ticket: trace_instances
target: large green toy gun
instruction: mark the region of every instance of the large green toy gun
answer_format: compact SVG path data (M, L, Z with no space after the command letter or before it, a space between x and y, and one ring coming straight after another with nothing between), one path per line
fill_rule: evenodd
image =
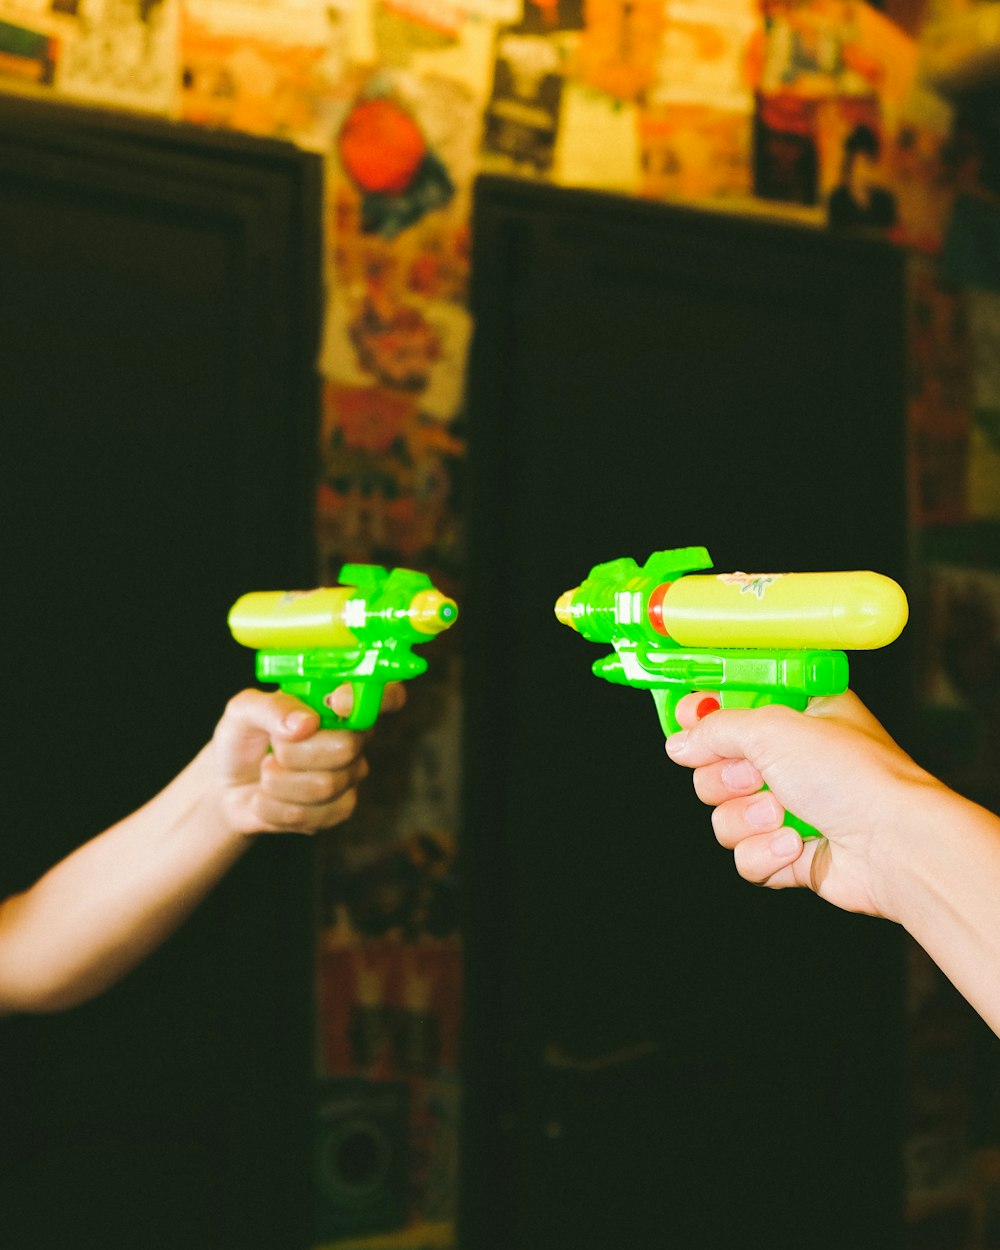
M429 641L454 623L458 614L457 604L435 588L427 575L407 569L388 570L376 565L346 564L339 573L339 585L298 592L252 592L241 597L229 612L229 625L236 642L257 649L256 672L259 681L273 682L320 713L322 728L369 729L376 721L386 683L409 679L426 671L427 661L412 652L412 646ZM353 693L353 708L348 717L337 715L329 701L334 689L349 683Z
M582 585L561 595L554 609L559 620L591 641L612 644L615 653L594 663L593 672L611 682L651 690L664 735L677 731L676 706L683 695L696 691L716 691L722 708L755 707L776 702L803 711L812 697L843 693L849 685L849 665L843 649L874 649L891 643L904 628L909 610L904 593L895 581L874 572L710 575L698 571L713 568L708 552L700 546L655 552L642 567L628 557L595 566ZM785 822L806 837L816 835L815 829L788 813Z

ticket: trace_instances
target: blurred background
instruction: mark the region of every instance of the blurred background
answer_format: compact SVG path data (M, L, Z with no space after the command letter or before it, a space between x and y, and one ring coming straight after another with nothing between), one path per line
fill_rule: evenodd
M648 696L604 687L588 671L597 655L553 622L553 602L601 560L704 542L721 569L879 568L905 584L913 620L899 645L856 662L857 686L923 764L997 811L1000 658L1000 4L951 0L262 0L0 0L0 354L4 375L4 638L15 737L0 886L11 891L160 785L203 742L229 693L252 681L252 662L224 630L227 606L246 590L333 583L345 561L420 567L462 604L462 621L425 651L431 668L370 741L373 776L350 824L307 847L265 846L135 978L71 1017L2 1022L5 1221L18 1250L49 1246L520 1250L648 1245L976 1250L1000 1246L1000 1079L997 1042L918 949L880 922L826 915L809 900L761 897L739 882L680 778L667 776ZM36 718L87 740L59 781L72 804L42 817ZM783 1077L759 1086L770 1055L792 1052ZM802 1195L787 1178L812 1172L814 1190Z

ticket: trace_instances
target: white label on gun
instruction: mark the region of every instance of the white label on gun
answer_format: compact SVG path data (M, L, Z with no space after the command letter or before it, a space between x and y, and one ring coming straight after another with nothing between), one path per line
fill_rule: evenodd
M617 624L623 625L638 624L642 619L643 598L640 592L624 591L615 592L615 620Z

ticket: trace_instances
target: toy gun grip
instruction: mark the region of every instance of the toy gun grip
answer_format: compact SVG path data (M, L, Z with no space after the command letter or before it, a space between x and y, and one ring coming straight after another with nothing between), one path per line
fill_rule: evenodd
M806 696L788 693L783 697L773 693L765 694L743 691L720 690L716 693L722 708L746 707L757 707L776 703L791 707L799 711L804 711L809 702ZM676 707L682 697L691 691L660 688L652 691L653 696L664 732L668 736L681 728L676 716ZM786 809L783 825L792 829L804 840L822 837L820 831ZM770 789L765 783L763 790Z

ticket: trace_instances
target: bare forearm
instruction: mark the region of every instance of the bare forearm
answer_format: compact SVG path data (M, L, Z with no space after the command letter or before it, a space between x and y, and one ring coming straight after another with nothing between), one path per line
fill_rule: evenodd
M920 809L894 842L894 860L890 867L892 882L889 892L892 912L996 1033L1000 1034L1000 818L943 787L921 795Z
M308 834L337 825L349 816L357 800L357 785L367 772L362 734L319 728L319 715L288 694L245 689L229 701L210 743L172 783L141 809L79 848L28 890L0 903L0 1012L58 1010L86 1000L120 979L172 933L261 833ZM389 686L382 708L395 711L403 704L402 690Z
M219 810L207 748L169 786L144 807L77 849L27 891L0 904L0 1011L50 1011L76 1005L115 983L169 936L236 861L250 843L246 836L233 833Z

